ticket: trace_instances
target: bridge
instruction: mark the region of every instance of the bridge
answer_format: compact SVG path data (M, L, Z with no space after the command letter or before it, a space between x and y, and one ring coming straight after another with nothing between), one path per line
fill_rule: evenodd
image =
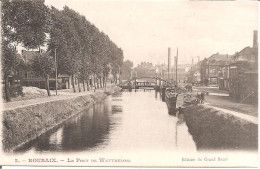
M164 86L169 86L174 84L160 77L135 77L122 83L117 86L121 87L123 89L160 89Z

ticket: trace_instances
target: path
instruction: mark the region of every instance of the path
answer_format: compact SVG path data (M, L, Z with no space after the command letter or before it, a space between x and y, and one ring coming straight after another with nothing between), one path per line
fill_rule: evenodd
M258 124L258 117L253 116L245 114L230 110L221 108L214 106L209 105L209 103L206 103L203 105L204 107L213 108L222 112L228 114L235 116L247 121L254 123L254 124Z
M94 93L93 89L92 91L81 92L73 93L69 90L60 90L62 91L58 91L58 95L57 96L55 95L48 97L44 97L32 99L26 100L17 101L5 103L3 103L3 111L6 110L10 110L14 109L28 106L33 105L55 101L67 99L90 94L92 94ZM96 90L95 92L99 92L103 91L101 88L100 90Z
M232 111L239 113L241 113L253 116L258 117L258 107L259 106L250 104L242 103L239 104L239 103L233 100L228 96L228 92L226 91L219 90L218 88L214 87L205 87L203 86L197 87L196 86L192 88L194 89L193 94L197 94L196 93L204 90L204 89L209 92L209 93L210 94L205 96L205 101L210 105L215 107L224 109Z

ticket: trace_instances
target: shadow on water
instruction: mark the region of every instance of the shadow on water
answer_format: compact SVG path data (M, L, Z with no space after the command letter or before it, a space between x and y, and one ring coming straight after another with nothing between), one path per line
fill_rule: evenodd
M105 103L100 103L72 118L63 124L52 130L44 134L15 151L18 152L36 151L37 152L78 151L106 150L108 153L118 148L127 151L127 148L135 147L135 149L146 150L156 149L162 151L174 151L178 150L185 151L220 150L228 150L232 149L241 150L245 150L252 149L257 150L257 125L245 124L241 125L237 120L235 123L231 120L218 115L211 115L208 110L199 110L188 107L184 109L176 109L175 114L168 114L166 103L163 102L165 97L163 92L147 90L137 90L133 89L132 91L126 90L114 94L107 99Z
M112 114L122 113L123 109L122 111L122 106L116 105L112 105Z
M177 141L177 129L179 125L184 123L187 125L189 134L191 135L198 151L223 150L229 150L258 151L258 125L251 123L245 122L235 119L231 116L227 116L216 113L218 112L212 113L210 109L204 110L199 110L193 109L185 110L185 108L176 108L173 112L168 110L168 114L173 117L177 117L178 119L176 126L176 134L175 138ZM164 102L165 94L164 92L159 92L162 97L162 101ZM156 90L155 94L155 98L157 98L158 93ZM186 122L184 114L186 113L187 122Z
M79 115L69 120L60 126L44 134L20 148L15 151L18 152L24 152L30 150L33 146L36 151L82 151L90 149L104 142L104 138L109 134L110 126L110 122L109 118L108 109L106 105L99 104L83 112ZM115 111L120 111L119 109Z

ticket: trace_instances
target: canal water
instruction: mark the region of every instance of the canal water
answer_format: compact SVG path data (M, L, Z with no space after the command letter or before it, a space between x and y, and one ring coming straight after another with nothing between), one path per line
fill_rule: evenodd
M189 132L182 114L175 116L168 114L166 103L162 101L162 97L160 93L153 90L133 90L132 92L124 91L108 97L104 103L98 104L74 117L55 129L39 137L17 150L17 152L78 152L82 151L97 152L101 152L132 151L181 151L196 152L196 146Z
M53 152L85 152L106 153L123 151L128 152L187 152L191 153L203 150L249 150L257 151L257 126L253 126L249 124L243 125L241 129L234 131L239 126L233 125L229 125L228 129L222 132L221 126L229 122L217 121L212 126L207 120L195 125L187 125L194 128L188 128L183 114L169 115L167 107L162 94L153 90L133 90L132 92L126 91L120 92L108 97L104 102L99 103L75 116L56 128L44 134L15 151L22 153ZM243 130L246 126L249 131ZM201 128L201 126L209 126L206 128ZM216 116L214 119L217 120Z

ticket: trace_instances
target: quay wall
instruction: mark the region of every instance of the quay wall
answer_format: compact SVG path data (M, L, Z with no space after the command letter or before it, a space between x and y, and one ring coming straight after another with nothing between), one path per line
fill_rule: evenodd
M198 150L205 150L224 149L222 150L230 149L234 150L238 149L251 150L257 150L258 146L258 125L235 116L228 114L222 112L213 108L209 108L202 105L191 105L183 109L185 120L188 127L189 132L192 136L196 144Z
M117 92L122 89L117 87L113 87L103 92L96 92L93 94L88 94L76 97L66 99L31 105L25 107L9 110L3 111L3 129L2 133L3 139L2 141L3 145L3 150L6 152L12 151L30 141L45 133L55 127L61 124L72 117L78 114L82 111L91 107L95 103L102 101L106 98L106 96Z

